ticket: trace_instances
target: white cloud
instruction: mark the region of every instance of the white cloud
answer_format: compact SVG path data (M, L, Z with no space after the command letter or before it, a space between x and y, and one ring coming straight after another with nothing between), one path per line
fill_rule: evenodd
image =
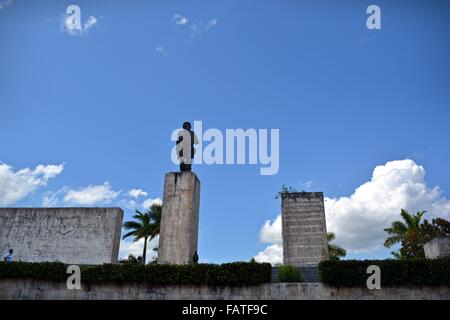
M382 248L387 234L382 230L389 226L391 222L400 218L399 213L402 208L414 213L423 210L428 210L424 217L429 220L434 217L442 217L448 219L450 215L450 200L443 196L438 186L432 188L428 187L425 181L425 169L409 159L388 162L375 168L371 180L361 184L350 197L330 198L325 198L325 206L327 222L327 229L336 233L336 243L342 246L352 253L367 253ZM274 222L266 221L261 230L260 237L261 241L274 244L258 254L259 258L269 262L278 261L279 257L282 252L281 241L281 219L279 215Z
M54 207L61 206L61 203L60 196L64 195L70 189L67 187L63 187L63 188L56 192L48 191L44 193L42 202L42 206L45 207Z
M42 203L43 207L53 207L60 206L62 207L76 205L88 206L97 205L102 205L106 204L121 207L130 210L140 209L147 210L153 203L162 204L162 200L159 198L149 198L138 201L139 198L148 196L148 193L140 189L132 189L125 193L113 190L109 182L105 182L104 184L96 185L90 185L86 187L82 187L77 189L66 186L55 192L51 191L44 192Z
M121 241L120 245L119 254L119 259L127 258L131 254L135 256L135 257L142 256L144 244L144 240L142 239L134 243L131 239L126 239ZM158 246L159 242L159 236L157 236L153 239L147 243L147 251L146 256L147 263L151 261L153 257L157 256L157 253L153 249Z
M218 22L216 18L212 18L205 24L207 25L203 25L199 23L195 23L191 24L191 40L199 37L205 33L210 29L216 26Z
M177 25L186 25L188 22L188 18L179 14L174 14L172 18L172 22L176 24Z
M140 197L141 196L146 196L149 194L141 189L131 189L128 193L131 197L136 198Z
M326 199L325 206L327 214L328 229L337 233L336 242L345 247L351 252L364 252L373 251L382 247L386 234L383 230L393 221L399 219L399 213L402 208L414 213L423 210L429 211L424 217L428 219L439 216L447 219L450 215L450 200L444 197L438 186L432 188L428 187L425 181L425 169L421 166L416 164L413 160L408 159L388 162L384 165L377 166L374 170L371 180L363 184L349 197Z
M14 172L11 166L6 164L0 163L0 205L10 205L22 199L40 187L46 186L49 180L60 174L64 170L64 165L39 165L34 169L27 168Z
M274 222L273 223L269 220L266 221L260 232L260 241L263 243L268 243L279 244L282 242L281 239L281 215L278 215Z
M254 257L257 262L268 262L274 265L279 264L283 262L283 257L282 246L279 244L274 244L269 246L262 251L260 252Z
M146 199L142 204L142 208L146 210L150 208L153 204L157 204L162 205L162 200L160 198L156 198L154 199Z
M217 19L213 18L209 20L205 28L208 29L212 28L212 27L216 26L217 22Z
M127 199L126 197L122 197L120 198L115 200L114 203L117 206L124 208L124 209L133 210L133 211L137 209L140 210L147 210L154 204L162 204L162 200L159 198L148 198L141 202L136 200L137 199Z
M122 198L115 201L114 202L116 205L133 211L137 209L143 210L147 210L154 204L162 204L162 200L159 198L150 198L146 199L141 202L136 199L137 198L133 199Z
M6 9L8 7L16 0L2 0L4 1L0 1L0 10Z
M96 17L92 16L90 16L87 20L84 25L84 32L88 32L94 25L96 25L98 21Z
M282 256L283 254L282 249L282 245L281 230L282 226L281 215L278 215L276 219L272 222L271 220L267 220L263 226L260 232L259 236L261 243L267 243L271 244L262 251L255 256L255 260L259 262L269 262L273 264L282 263Z
M305 188L308 189L312 187L313 183L313 181L311 180L309 180L305 182L301 185Z
M167 56L168 54L165 48L161 46L157 46L155 49L155 51L159 54L164 55L162 56Z
M123 207L124 206L127 208L131 209L135 209L138 205L136 201L134 200L128 200L130 201L126 201L123 203ZM122 204L121 205L122 207Z
M80 205L94 205L100 203L109 203L117 197L120 193L120 191L116 192L117 191L112 190L111 186L108 181L101 185L90 185L86 187L75 190L71 189L66 191L64 198L64 202L68 203Z
M191 22L187 17L180 14L174 14L172 17L172 23L176 24L176 25L185 27L189 26L189 31L190 33L189 40L192 40L201 36L211 29L217 25L218 21L216 18L210 18L206 23L202 22L194 21L196 22ZM155 48L157 53L167 56L167 52L164 47L159 46Z

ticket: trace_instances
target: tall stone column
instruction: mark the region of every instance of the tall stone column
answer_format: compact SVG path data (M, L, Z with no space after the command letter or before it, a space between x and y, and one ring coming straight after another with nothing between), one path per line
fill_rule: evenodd
M198 240L199 209L200 197L200 181L194 172L173 172L165 174L163 202L159 243L158 264L189 264L193 262L193 256L197 250Z
M282 227L283 249L283 261L285 265L291 265L301 267L316 267L320 261L328 259L328 254L327 235L323 192L296 192L282 194Z

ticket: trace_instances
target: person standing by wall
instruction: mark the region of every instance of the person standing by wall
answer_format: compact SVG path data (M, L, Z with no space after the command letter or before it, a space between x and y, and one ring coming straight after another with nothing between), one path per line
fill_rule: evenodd
M6 255L5 253L4 259L3 257L4 262L8 263L12 263L13 261L13 249L10 249Z

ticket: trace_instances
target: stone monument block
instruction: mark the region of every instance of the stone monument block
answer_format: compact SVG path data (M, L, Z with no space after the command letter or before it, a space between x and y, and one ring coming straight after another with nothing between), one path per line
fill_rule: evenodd
M193 256L197 250L198 240L199 209L200 197L200 182L197 176L190 171L166 173L165 177L162 212L159 243L158 264L189 264L193 262Z
M283 249L283 264L290 265L301 267L316 267L320 261L328 259L328 254L327 235L323 192L295 192L293 193L284 193L281 195L282 201L282 227Z
M437 238L430 241L425 244L424 243L424 247L425 257L428 259L434 259L442 257L450 256L450 237L445 237L441 238Z
M11 247L14 251L14 261L36 262L57 261L69 264L90 264L117 263L123 215L123 211L119 208L0 208L0 252L3 256Z

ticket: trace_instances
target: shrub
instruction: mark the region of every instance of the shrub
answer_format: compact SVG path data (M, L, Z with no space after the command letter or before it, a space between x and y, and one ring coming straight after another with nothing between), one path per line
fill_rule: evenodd
M278 278L280 282L304 282L303 277L298 267L288 265L284 265L280 267L279 271Z
M66 274L67 266L61 263L55 262L32 263L26 262L16 262L10 263L0 262L0 279L7 278L30 278L38 280L62 281L67 279L68 275Z
M220 265L208 264L184 265L160 265L118 264L117 265L107 264L95 266L81 266L81 279L82 283L100 283L104 282L125 283L139 283L161 285L179 284L194 285L215 285L232 286L253 285L270 282L271 280L271 265L267 263L234 262ZM60 281L66 281L69 275L66 273L67 265L60 263L32 263L20 262L8 263L0 262L0 279L5 278L26 278L39 280Z
M450 258L443 258L434 260L417 259L395 260L366 260L322 261L319 265L319 270L321 281L329 285L347 287L366 286L367 278L371 275L366 273L368 266L373 265L379 266L381 271L381 284L385 286L450 286Z

